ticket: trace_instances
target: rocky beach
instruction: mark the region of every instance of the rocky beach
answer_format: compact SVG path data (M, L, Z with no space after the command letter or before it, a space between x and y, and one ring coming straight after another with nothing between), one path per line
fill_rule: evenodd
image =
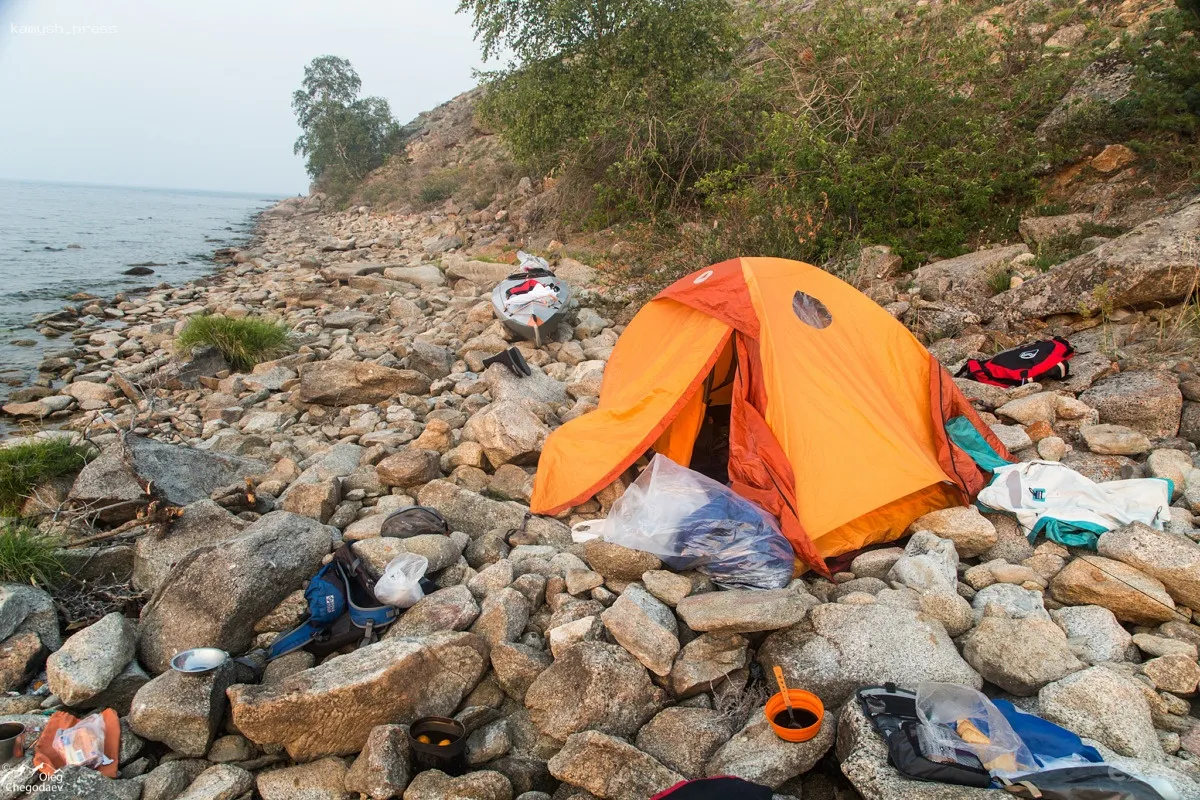
M595 267L564 255L563 245L534 232L543 185L524 178L480 209L448 201L430 213L332 207L320 194L283 201L262 215L255 240L217 273L182 286L74 302L42 323L63 342L41 365L42 384L13 392L3 413L95 448L83 470L36 487L20 512L60 539L66 582L53 593L21 583L0 586L0 720L44 725L43 710L112 708L122 717L118 778L74 766L56 773L62 797L179 800L397 798L408 800L643 800L684 778L734 774L772 787L778 800L1008 797L1006 793L908 781L887 764L886 749L850 696L861 685L945 681L984 689L1080 734L1117 767L1167 781L1184 798L1200 798L1200 528L1200 382L1188 298L1200 273L1200 201L1186 198L1122 208L1132 228L1044 271L1032 265L1039 241L1083 222L1075 214L1026 219L1023 239L895 275L898 259L882 246L863 249L853 271L860 289L917 333L947 368L1032 338L1065 335L1078 350L1070 378L1005 389L958 378L958 384L1006 446L1022 460L1058 461L1099 482L1138 477L1169 478L1175 494L1165 531L1134 523L1099 536L1098 552L1027 538L1011 517L960 506L917 518L903 544L864 552L831 580L805 573L780 590L720 590L700 572L675 573L653 555L601 541L574 543L570 526L605 515L634 474L554 519L528 515L537 455L552 429L596 407L606 362L627 320ZM250 654L303 619L302 587L343 542L377 575L399 553L424 555L435 587L371 645L320 660L300 650L266 664L231 662L197 676L171 670L170 657L193 646ZM569 321L541 348L516 340L495 318L488 295L531 240L578 293ZM196 314L275 319L290 329L293 352L238 373L215 348L181 353L174 339ZM827 713L817 738L793 744L775 737L762 712L774 666L823 700ZM417 767L407 747L406 725L423 715L454 716L468 731L463 775ZM452 533L402 539L380 534L386 515L416 502L440 511ZM516 345L533 370L525 379L482 360ZM0 774L0 798L35 779L28 758ZM986 290L997 266L1013 274L1008 291Z

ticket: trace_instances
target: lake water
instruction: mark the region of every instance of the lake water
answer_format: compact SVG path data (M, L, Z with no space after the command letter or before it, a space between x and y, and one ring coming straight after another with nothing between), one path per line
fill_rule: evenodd
M71 295L82 291L105 299L120 291L166 283L177 285L213 270L212 251L244 242L251 235L254 215L276 202L271 196L191 191L6 181L0 179L0 399L8 393L6 386L20 385L34 377L44 351L70 346L67 336L57 340L42 338L31 323L35 316L60 309ZM121 274L135 264L154 262L154 274L138 277ZM15 346L13 341L32 340L33 346Z

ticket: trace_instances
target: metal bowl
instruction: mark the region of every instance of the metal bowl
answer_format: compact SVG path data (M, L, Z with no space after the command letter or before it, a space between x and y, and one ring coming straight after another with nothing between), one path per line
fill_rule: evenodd
M176 671L186 673L202 673L215 670L229 660L229 654L222 649L210 647L201 647L180 652L171 659L171 667Z

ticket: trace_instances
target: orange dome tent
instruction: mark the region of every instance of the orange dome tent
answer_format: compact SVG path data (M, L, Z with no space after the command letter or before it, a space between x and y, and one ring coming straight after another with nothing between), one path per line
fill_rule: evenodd
M773 258L739 258L682 277L639 311L620 337L605 370L598 409L563 425L548 438L539 462L531 505L536 514L556 514L586 501L618 477L650 448L688 466L708 405L730 404L728 473L734 490L777 516L800 561L826 573L825 559L898 538L913 520L929 511L969 503L989 478L970 453L992 451L979 461L1013 460L958 389L947 372L904 326L855 288L809 264Z

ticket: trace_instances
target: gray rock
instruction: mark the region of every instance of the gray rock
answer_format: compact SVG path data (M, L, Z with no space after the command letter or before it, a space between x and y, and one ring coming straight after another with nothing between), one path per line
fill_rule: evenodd
M104 690L119 675L134 656L136 639L136 626L117 611L103 617L98 621L72 635L61 648L47 659L47 680L51 691L69 706L82 706Z
M464 631L470 628L480 613L480 607L466 586L460 585L438 590L424 597L402 615L389 629L384 638L405 637L415 637L442 632Z
M1114 55L1106 55L1091 64L1082 71L1068 91L1037 129L1037 136L1045 138L1079 118L1104 112L1106 108L1122 100L1129 92L1133 84L1134 66L1119 61Z
M997 269L1005 267L1016 257L1029 252L1029 248L1022 243L1014 246L985 249L954 258L946 259L922 266L913 273L923 299L935 301L952 301L973 308L980 308L993 293L988 284L988 280Z
M588 731L571 735L560 752L549 761L551 775L570 785L580 787L605 800L644 800L665 790L682 780L682 776L626 742L597 731Z
M139 652L143 664L156 674L167 669L170 657L181 650L203 646L219 647L235 654L245 651L253 641L255 623L316 572L333 542L333 530L307 518L285 512L276 512L263 516L240 535L217 546L195 550L175 567L141 614Z
M978 617L983 617L989 604L1003 608L1007 616L1017 619L1033 617L1049 620L1050 616L1045 608L1042 594L1016 585L1005 583L996 583L978 590L970 605L975 609Z
M1120 372L1099 381L1081 395L1079 399L1098 410L1100 422L1127 427L1153 438L1173 437L1179 430L1183 399L1176 378L1166 371L1144 372ZM1200 202L1193 206L1197 211L1197 220L1200 221Z
M148 500L157 497L173 505L185 506L208 498L216 489L243 482L245 478L267 472L267 465L258 461L165 443L131 435L107 448L81 471L69 493L69 499L77 505L97 508L125 501ZM118 521L132 519L139 508L135 503L102 514L103 520ZM145 486L150 486L152 497L147 496Z
M205 756L222 721L228 705L226 690L235 680L236 671L231 662L217 669L206 673L189 674L170 670L145 684L134 697L129 714L130 724L135 733L144 738L164 743L173 750L187 756L197 758Z
M967 662L987 680L1018 696L1032 696L1045 685L1085 668L1085 664L1071 652L1066 634L1048 618L1030 617L1015 619L988 616L981 620L964 640L963 655Z
M1098 741L1123 755L1152 760L1161 760L1162 752L1151 717L1151 710L1142 689L1130 678L1123 677L1114 671L1100 666L1095 666L1068 676L1041 689L1038 696L1039 713L1044 718L1063 726L1084 737Z
M6 639L14 633L19 625L24 621L30 610L27 595L18 591L14 591L6 585L0 585L0 640Z
M209 749L207 760L216 763L230 763L247 761L255 756L256 750L252 744L242 736L235 734L231 734L216 738Z
M593 641L585 641L568 648L531 683L525 697L525 704L536 727L541 733L563 742L572 734L591 729L617 736L630 737L659 710L665 699L663 692L653 685L645 668L621 647Z
M453 368L454 360L454 355L449 349L439 346L420 338L412 340L408 356L408 367L434 380L444 378L450 374Z
M257 775L256 787L261 800L348 800L344 789L347 773L347 765L341 758L326 757L313 762L264 771Z
M705 767L715 752L729 740L732 732L726 714L712 709L675 706L662 710L638 732L635 744L637 748L688 779L705 777Z
M199 759L178 759L172 761L164 762L139 779L142 786L141 800L173 800L184 792L201 773L210 766L206 761Z
M192 783L183 794L179 795L175 800L236 800L249 792L254 787L254 776L246 770L231 764L213 765L204 770Z
M128 714L134 697L141 688L151 680L151 676L144 671L136 659L132 659L126 666L124 670L113 679L105 690L95 696L87 703L87 707L99 709L112 708L120 715L124 716Z
M676 697L685 698L713 689L739 670L744 670L749 663L747 638L735 633L705 633L694 639L682 648L675 658L669 677L669 686Z
M482 677L487 665L487 643L469 633L442 633L419 638L393 637L332 659L269 686L235 685L228 690L235 725L242 734L260 746L283 745L294 760L303 761L327 755L346 755L360 752L374 726L387 723L409 723L422 716L449 716ZM403 693L394 687L404 685Z
M530 364L531 375L518 378L505 365L493 364L485 370L482 377L486 381L494 401L514 401L518 402L530 400L546 404L555 409L570 402L565 384L550 377L540 367Z
M507 719L500 719L481 727L470 733L466 745L466 759L468 764L472 766L479 766L495 760L509 753L512 745L507 731Z
M245 521L235 516L211 500L206 499L188 505L162 536L148 535L138 537L134 549L134 564L131 582L136 589L152 593L162 584L173 566L194 550L229 540L243 531L247 525Z
M531 411L514 401L501 401L492 403L469 418L463 430L464 437L477 442L482 446L486 457L493 467L511 463L519 465L535 463L550 429Z
M1129 660L1132 638L1110 610L1101 606L1085 605L1081 606L1068 606L1051 612L1051 617L1067 635L1069 642L1077 656L1088 663L1117 662Z
M14 601L23 605L26 610L23 621L19 623L14 633L18 634L30 632L37 634L44 647L52 652L60 648L63 642L61 634L54 599L45 591L32 585L20 584L0 584L0 588L11 596L16 596Z
M881 579L886 578L892 567L905 552L903 548L897 547L888 547L864 552L855 557L850 566L850 571L858 578L872 577Z
M483 771L471 772L459 777L451 777L436 769L431 769L419 773L412 781L404 794L404 800L511 800L513 792L511 783L507 777L496 771Z
M497 680L506 693L518 702L523 702L530 686L537 677L554 662L551 655L542 650L518 643L501 642L493 645L491 649L491 660Z
M752 711L746 725L717 751L706 766L707 776L730 775L776 788L791 778L808 772L834 744L835 728L833 717L826 712L820 729L815 737L806 742L788 742L776 736L762 706Z
M69 766L55 772L52 783L54 796L70 800L138 800L141 794L141 785L132 780L111 779L90 768L79 766Z
M530 612L529 603L521 593L512 588L505 588L489 595L480 606L480 614L471 627L471 632L482 637L490 646L502 642L515 641L522 633L529 619Z
M411 754L407 736L407 726L390 724L376 726L371 730L361 752L355 760L346 776L345 783L346 790L368 796L372 800L389 800L402 794L409 782L412 774Z
M601 620L614 639L652 672L664 677L670 673L675 656L679 650L678 627L675 616L669 608L644 589L636 585L631 585L624 590L613 605L600 614Z
M796 588L773 590L732 590L704 593L687 597L677 605L676 611L691 630L718 633L740 633L775 630L792 626L803 619L809 608L817 604L816 598Z
M957 582L958 555L953 542L928 531L917 531L909 539L903 556L896 560L886 578L895 585L908 587L920 592L954 593Z
M775 665L781 666L789 681L818 695L828 709L840 706L858 687L891 682L910 688L923 681L951 682L980 688L983 680L962 658L941 624L921 618L916 611L879 604L869 605L822 604L812 609L808 620L768 637L758 652L758 658L769 675Z

